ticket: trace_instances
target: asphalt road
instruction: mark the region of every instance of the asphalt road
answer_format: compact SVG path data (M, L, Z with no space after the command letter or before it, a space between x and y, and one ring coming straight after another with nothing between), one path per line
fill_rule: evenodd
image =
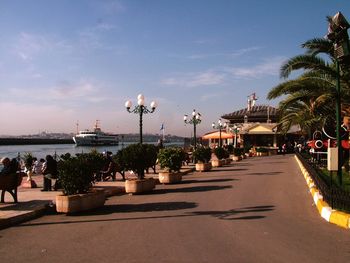
M102 262L263 262L350 262L350 232L329 223L322 219L314 206L303 177L292 155L250 158L234 164L203 173L195 173L184 176L183 183L175 185L158 185L155 191L151 194L135 196L124 195L111 197L103 208L86 214L74 216L58 215L48 215L26 223L0 231L0 262Z

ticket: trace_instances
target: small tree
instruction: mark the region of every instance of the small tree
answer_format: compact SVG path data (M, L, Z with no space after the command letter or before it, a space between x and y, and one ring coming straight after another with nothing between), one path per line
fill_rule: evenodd
M186 156L184 150L178 147L170 147L168 148L164 148L159 151L158 156L158 160L160 165L162 169L168 169L170 173L171 172L173 171L177 172L181 170L182 163L185 159Z
M209 162L211 158L211 149L206 147L199 147L193 152L193 156L196 161L196 162L200 162L205 163Z
M137 143L139 144L132 144L123 149L120 155L121 162L124 166L126 170L130 170L134 171L137 175L139 180L144 178L144 170L155 165L157 157L157 153L156 149L154 145L151 146L147 144L143 144Z
M33 164L33 158L34 158L31 152L26 152L24 155L24 164L27 171L31 171Z
M87 193L93 185L95 173L99 172L103 165L103 155L99 153L95 150L94 150L89 153L85 154L78 154L77 156L73 157L67 154L62 156L58 163L58 178L62 186L64 195L68 195L79 194Z
M218 147L214 149L214 153L219 160L222 159L226 158L228 157L228 153L225 149L221 147Z

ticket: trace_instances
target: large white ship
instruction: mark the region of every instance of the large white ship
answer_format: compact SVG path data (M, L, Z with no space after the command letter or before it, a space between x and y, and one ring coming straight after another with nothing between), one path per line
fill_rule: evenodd
M107 145L118 145L119 142L118 135L109 134L101 131L101 129L99 126L99 122L97 119L93 130L93 131L86 130L80 131L73 138L74 141L77 146L88 146Z

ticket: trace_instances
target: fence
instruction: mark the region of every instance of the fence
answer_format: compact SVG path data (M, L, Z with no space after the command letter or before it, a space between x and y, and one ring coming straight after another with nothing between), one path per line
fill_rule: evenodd
M316 159L312 157L308 159L304 158L303 156L298 153L296 153L297 156L309 173L319 191L320 191L322 195L324 200L333 208L348 211L350 211L350 192L346 191L335 184L331 175L329 178L325 178L319 168L327 166L327 163L325 163L327 160L327 155L325 161L324 160L324 155L322 155L322 158Z

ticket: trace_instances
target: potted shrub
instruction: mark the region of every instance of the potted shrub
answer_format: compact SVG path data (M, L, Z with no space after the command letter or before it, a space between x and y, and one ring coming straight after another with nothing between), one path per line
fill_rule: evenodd
M99 172L102 168L104 160L102 155L96 151L91 151L90 153L84 154L77 154L74 158L69 154L63 155L58 163L58 177L64 194L56 196L56 208L57 212L71 213L93 209L104 205L105 199L105 194L103 189L92 189L95 176L95 173Z
M196 165L196 170L199 171L206 171L210 170L212 166L209 162L211 158L211 149L206 147L199 147L194 151L193 152L193 157L195 161Z
M120 154L124 165L126 170L131 170L137 175L137 179L127 179L125 183L125 189L126 193L135 194L144 192L148 192L154 189L155 185L155 180L152 178L144 178L145 170L151 167L154 167L156 162L157 157L157 153L156 146L152 145L137 143L139 144L132 144L121 150L122 151Z
M159 151L158 156L158 161L162 170L162 171L159 172L159 179L160 183L176 183L181 181L182 179L182 174L180 171L182 164L182 163L185 159L185 154L184 150L178 147L170 147L168 148L164 148Z
M263 147L259 147L256 149L257 155L258 156L267 156L268 154L268 149Z
M24 164L25 168L24 172L25 172L27 176L27 180L22 184L23 187L30 188L36 188L37 186L36 182L32 179L33 171L34 158L32 154L33 153L27 152L24 155Z
M238 161L242 160L242 156L241 158L242 153L242 149L241 148L237 148L237 147L233 149L233 156L232 154L231 159L234 161Z
M214 153L217 158L218 159L212 159L212 166L215 167L221 167L225 162L225 160L224 160L227 156L228 153L227 152L224 148L220 147L216 147L218 148L214 148Z
M251 157L252 155L251 148L253 147L251 145L247 145L245 146L244 147L244 153L246 157Z

